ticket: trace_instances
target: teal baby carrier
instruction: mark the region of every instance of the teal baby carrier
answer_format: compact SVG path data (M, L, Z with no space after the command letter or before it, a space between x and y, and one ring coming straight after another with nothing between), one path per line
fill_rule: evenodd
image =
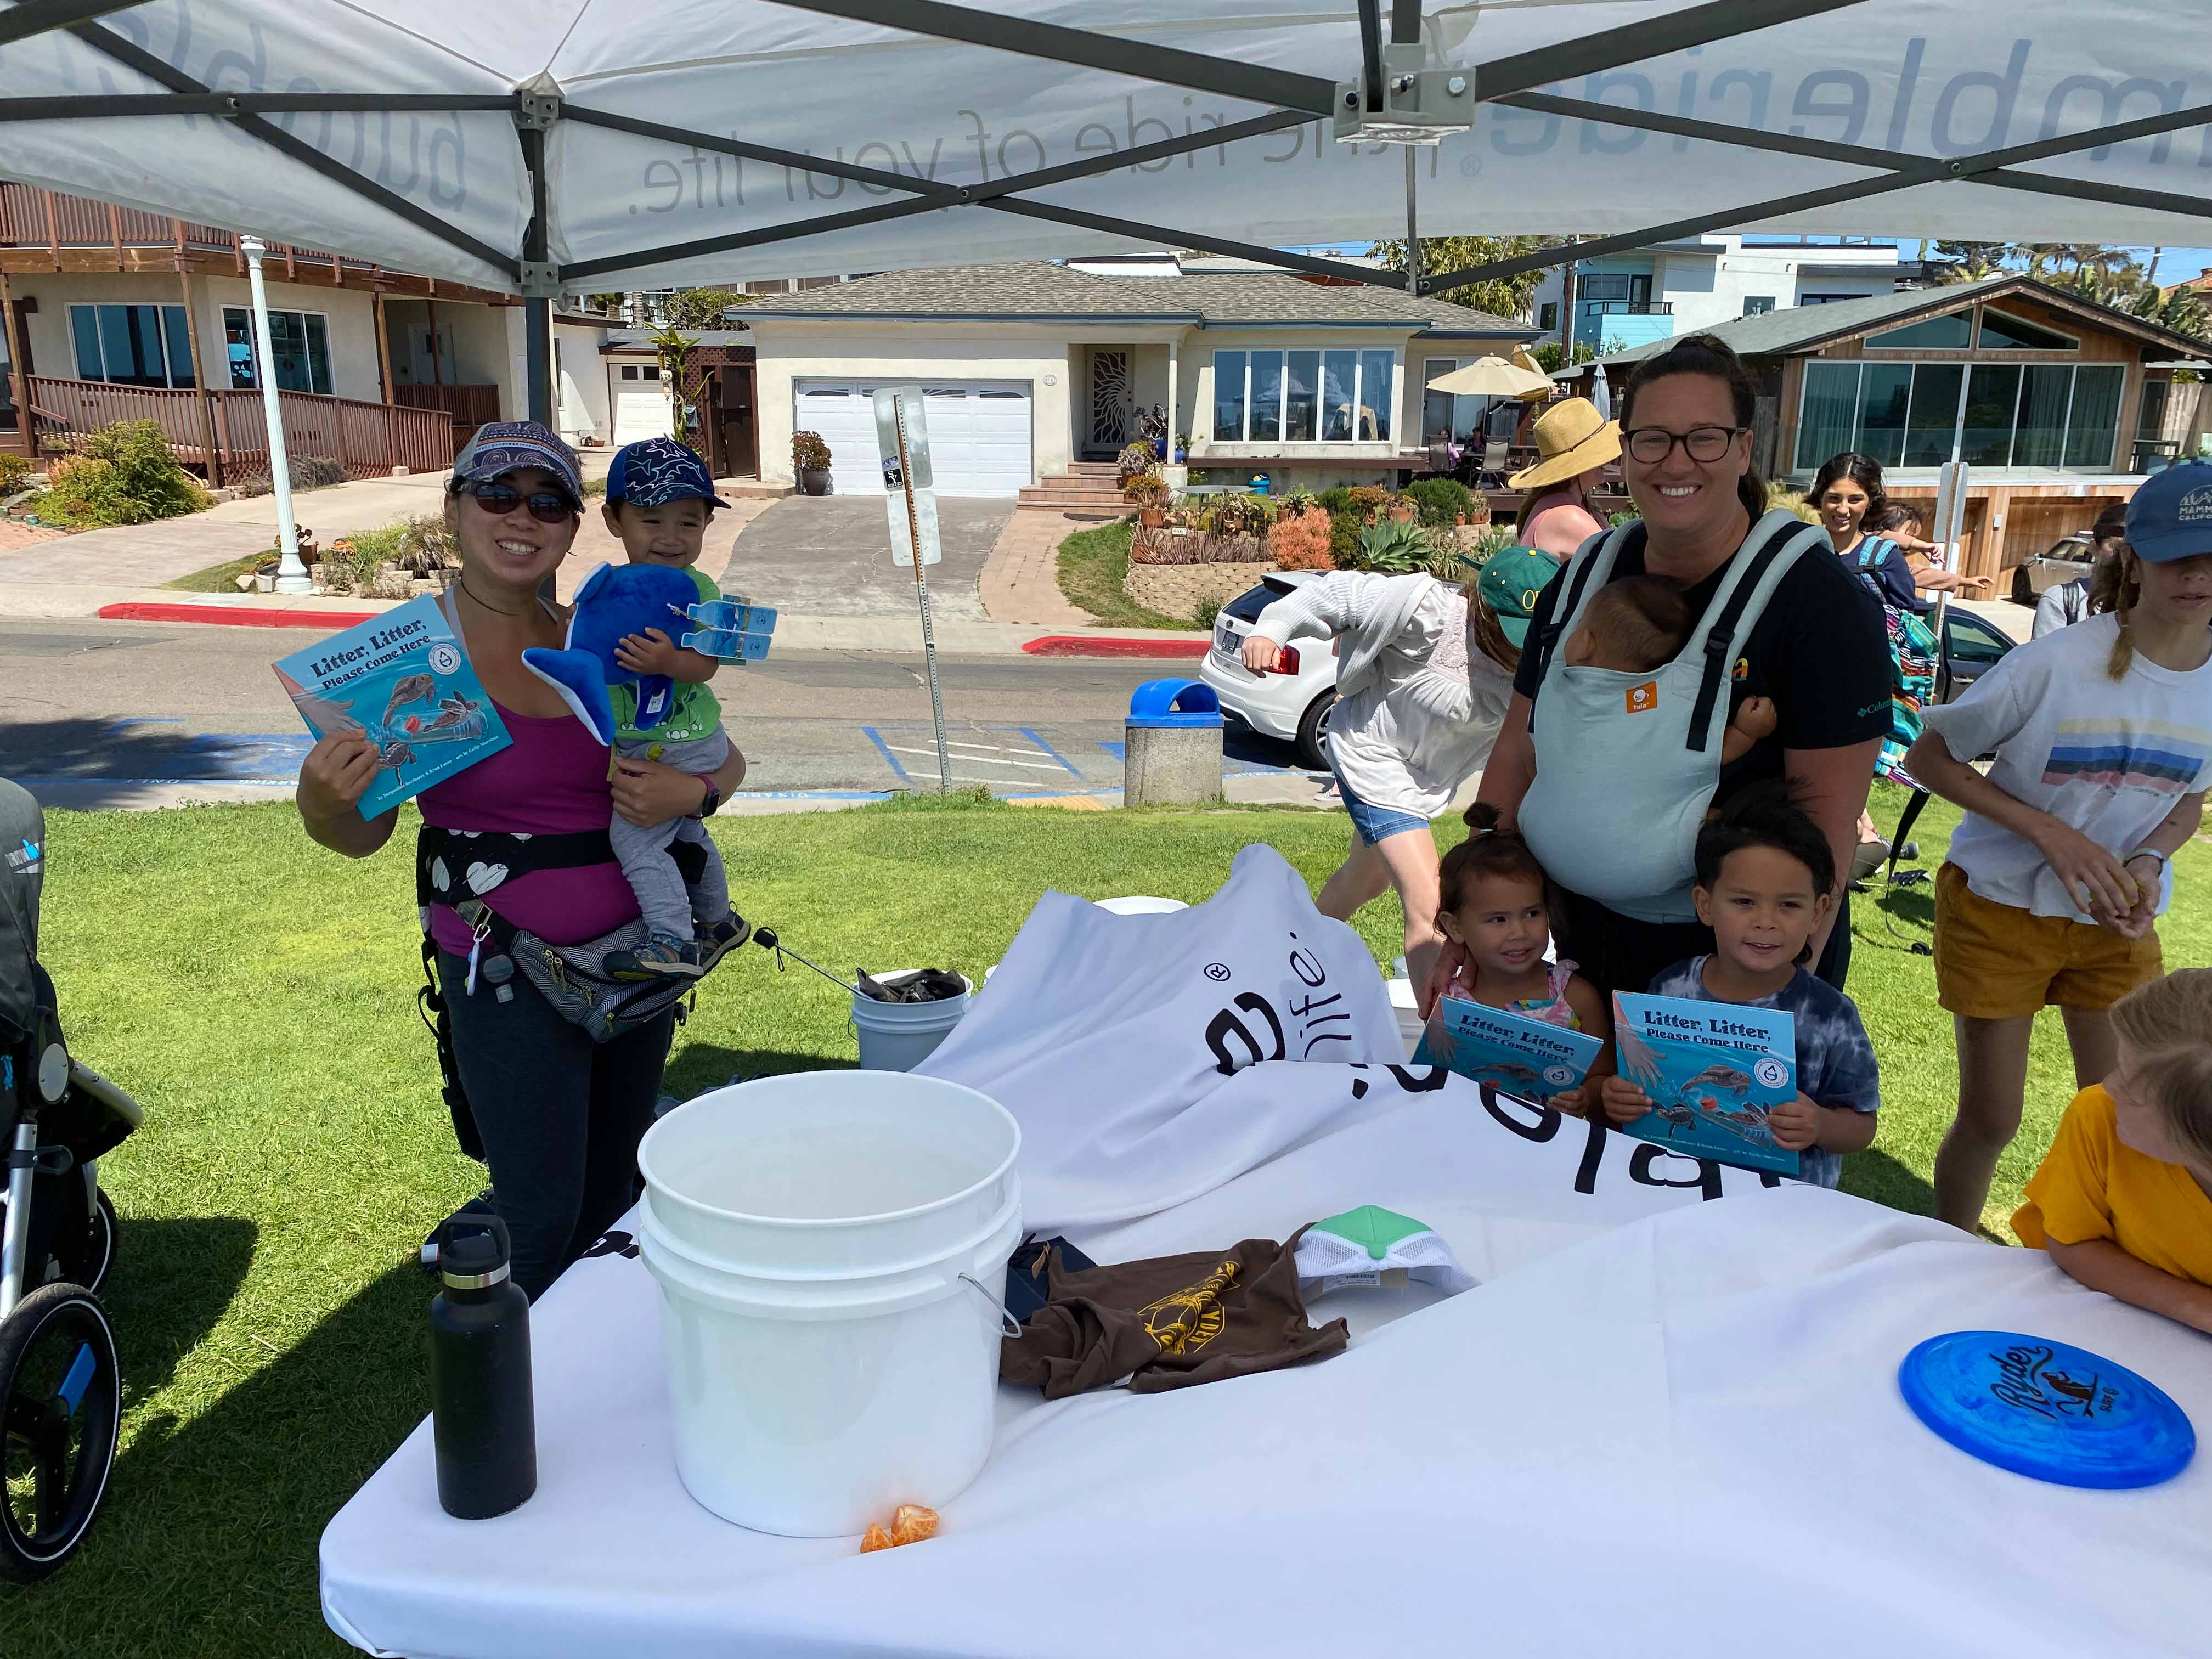
M1557 647L1577 627L1590 598L1608 580L1625 547L1642 548L1647 532L1640 520L1617 527L1584 544L1571 563L1551 621L1532 643L1538 654L1539 693L1530 716L1537 770L1518 812L1518 829L1547 871L1563 885L1630 918L1652 922L1693 922L1694 847L1718 782L1722 740L1729 716L1733 668L1777 586L1801 556L1830 549L1825 532L1777 510L1757 520L1675 659L1642 673L1569 665L1557 659Z
M1923 709L1932 700L1938 647L1933 630L1917 615L1890 604L1875 574L1886 562L1897 545L1885 538L1866 537L1858 548L1854 571L1883 604L1892 665L1891 733L1885 738L1877 767L1878 774L1911 788L1920 787L1903 769L1904 757L1923 731Z

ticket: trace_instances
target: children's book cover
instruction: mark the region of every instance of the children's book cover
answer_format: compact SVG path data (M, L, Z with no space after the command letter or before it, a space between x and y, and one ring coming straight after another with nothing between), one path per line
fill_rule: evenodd
M512 741L434 595L425 595L277 661L274 669L304 721L318 738L332 734L366 737L379 747L382 763L358 806L363 817L373 817L507 746Z
M1744 1168L1800 1175L1800 1154L1778 1146L1765 1120L1770 1108L1796 1097L1794 1018L1787 1012L1711 1001L1615 993L1615 1040L1619 1073L1652 1098L1653 1109L1625 1127L1626 1133L1676 1151Z
M1445 996L1425 1033L1414 1063L1441 1064L1478 1082L1488 1082L1522 1099L1542 1100L1579 1085L1603 1048L1603 1040L1513 1012Z

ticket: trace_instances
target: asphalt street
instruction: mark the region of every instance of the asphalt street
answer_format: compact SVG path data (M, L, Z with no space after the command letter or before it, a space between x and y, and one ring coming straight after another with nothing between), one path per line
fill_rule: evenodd
M88 808L163 805L182 799L258 799L289 792L309 741L269 665L318 637L307 630L88 621L0 620L0 775L21 781L49 805ZM726 670L716 680L728 732L750 760L747 792L835 795L933 787L938 775L928 694L921 653L777 651L765 665ZM1194 671L1188 660L939 656L952 781L1010 796L1088 793L1121 787L1122 722L1131 690L1142 680ZM1224 769L1231 774L1297 768L1289 746L1231 729Z

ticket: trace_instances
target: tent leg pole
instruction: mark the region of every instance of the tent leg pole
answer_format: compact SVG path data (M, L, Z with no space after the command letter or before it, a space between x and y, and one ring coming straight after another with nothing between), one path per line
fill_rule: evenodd
M526 301L526 360L527 418L550 429L554 427L551 361L552 301L529 298Z
M1418 296L1420 291L1420 260L1416 221L1416 151L1414 147L1406 146L1404 149L1407 260L1407 289L1409 295Z
M276 592L301 595L313 591L309 575L299 556L297 524L295 517L280 394L267 306L263 264L265 245L259 237L240 236L238 246L247 262L252 301L252 319L266 427L281 551Z

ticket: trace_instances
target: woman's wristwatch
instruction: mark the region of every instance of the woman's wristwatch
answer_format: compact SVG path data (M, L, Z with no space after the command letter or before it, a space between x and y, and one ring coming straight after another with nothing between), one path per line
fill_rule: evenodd
M715 815L722 800L722 793L709 777L702 775L702 781L707 786L700 807L689 817L699 819Z

